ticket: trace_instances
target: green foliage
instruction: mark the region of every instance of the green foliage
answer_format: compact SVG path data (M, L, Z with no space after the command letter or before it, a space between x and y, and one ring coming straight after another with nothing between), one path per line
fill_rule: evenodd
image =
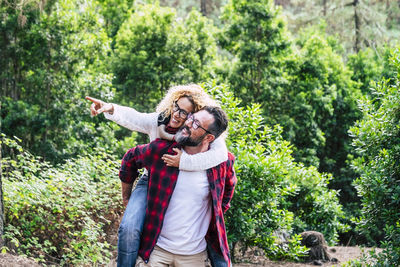
M271 245L266 251L270 259L277 260L292 260L298 262L304 261L305 254L306 256L309 249L301 245L301 235L295 234L286 242L282 243L279 239L274 236L275 241L275 245Z
M295 187L295 193L287 196L283 206L295 214L294 221L294 231L298 233L309 230L321 231L330 244L335 244L338 240L338 234L343 233L349 230L347 225L343 224L344 218L344 213L341 206L338 201L338 192L327 187L333 176L319 173L314 166L306 168L301 164L292 169L289 175L289 187Z
M95 93L107 101L113 96L111 81L112 76L106 68L105 62L110 52L109 40L99 17L96 13L96 4L91 1L85 1L84 5L80 0L63 0L55 2L48 2L41 13L37 8L27 15L27 20L23 27L18 26L18 21L13 15L14 10L9 12L10 16L1 16L0 29L5 37L2 43L2 67L0 73L2 80L2 91L1 100L3 104L1 114L4 132L9 135L19 135L23 140L23 145L28 148L34 153L54 162L59 162L64 159L84 153L97 143L93 141L100 139L111 148L111 129L99 135L96 128L111 128L98 120L94 123L89 115L87 102L83 99L85 95L91 95Z
M7 138L2 134L1 145L13 150L15 156L2 159L5 213L7 223L4 236L10 247L17 253L35 257L40 260L65 265L105 264L109 262L112 249L107 241L106 230L122 210L119 194L119 180L116 178L119 164L106 151L99 149L92 154L85 157L80 157L55 167L26 151L14 140Z
M259 0L255 1L237 0L232 0L224 7L224 11L222 16L223 28L220 39L221 46L231 53L235 59L223 66L225 69L230 66L231 71L227 74L229 83L237 96L247 102L256 102L265 106L277 99L282 92L280 89L281 84L285 82L285 75L282 70L282 57L289 53L289 43L284 21L280 15L280 11L275 6L271 0Z
M356 54L348 55L347 66L353 71L352 80L358 82L363 95L368 95L368 97L373 98L373 90L371 90L376 82L382 79L387 79L394 76L396 71L393 65L390 63L391 51L390 47L386 46L373 50L368 48L360 51ZM341 176L336 176L337 178L336 188L341 188L342 196L350 196L341 199L348 202L345 204L348 214L347 218L351 219L352 229L353 230L346 235L353 237L352 239L353 243L360 244L375 244L377 240L382 239L377 237L372 236L367 232L360 233L360 231L356 231L357 222L354 218L361 216L361 209L359 197L355 199L355 186L349 187L350 183L357 178L359 174L349 168L353 159L362 155L358 153L352 147L348 147L351 155L348 157L346 167L341 169ZM389 84L392 85L394 81L389 79Z
M115 53L113 69L116 76L115 83L120 94L122 103L135 104L139 106L141 110L148 111L152 110L170 86L178 84L197 82L208 76L208 66L212 61L217 48L213 35L214 28L211 22L204 18L196 11L192 11L185 20L178 20L174 10L156 5L138 5L121 27L116 37Z
M274 6L273 1L231 1L225 8L224 15L225 23L221 39L221 45L233 54L233 67L227 79L236 96L246 102L257 102L261 104L267 123L271 125L280 124L283 128L282 136L294 145L294 156L297 161L302 162L307 166L313 165L321 172L332 173L335 178L331 183L330 188L341 189L341 203L357 202L355 191L351 184L355 176L348 164L348 158L352 157L349 137L347 131L360 116L356 101L361 95L359 84L353 81L351 72L344 63L341 54L342 50L336 39L326 35L324 26L311 27L302 31L293 43L288 37L284 22L280 16L280 10Z
M396 70L390 62L391 53L392 49L388 46L385 46L375 50L368 48L360 51L356 54L352 54L348 56L348 60L347 64L349 68L353 71L352 80L353 80L361 84L361 89L364 95L367 94L372 94L370 88L373 87L374 82L378 81L384 78L388 79L396 75Z
M400 186L399 182L400 172L400 143L399 138L400 130L399 123L400 117L399 69L400 71L399 50L393 53L392 62L397 70L397 76L392 77L391 83L385 79L375 85L372 90L373 98L365 97L360 101L360 107L363 113L363 118L351 129L351 133L354 138L353 145L360 156L353 161L354 168L361 176L354 182L362 202L362 214L358 220L359 229L376 240L385 240L381 244L385 252L379 256L379 266L399 265L400 261L400 229L399 225L400 211Z
M361 89L364 94L370 93L370 86L371 82L380 80L383 69L383 65L386 61L379 58L378 54L371 49L366 49L360 51L356 54L349 55L348 64L349 68L353 70L352 79L360 83L361 85Z
M107 31L109 37L115 37L119 29L122 24L128 17L133 7L134 0L99 0L99 5L101 8L100 12L105 20L105 24Z
M231 118L229 146L237 157L238 188L229 213L228 227L230 244L260 245L272 259L298 259L304 251L295 234L305 230L317 230L324 233L329 242L336 243L339 233L346 230L336 191L328 188L340 190L340 198L347 211L346 224L352 215L362 214L354 222L372 245L383 240L384 253L377 257L377 265L396 265L399 261L399 173L398 90L399 52L391 56L389 47L376 45L396 38L398 5L393 1L374 1L359 1L356 11L361 11L361 46L373 47L348 56L346 65L342 55L353 47L354 28L332 22L340 18L353 24L355 7L334 1L296 1L296 22L288 24L297 32L293 41L286 29L285 20L274 2L280 2L285 9L294 5L288 1L256 0L230 0L224 9L218 47L215 38L217 31L212 22L196 11L184 10L186 17L180 18L175 10L145 1L123 0L109 1L55 0L43 1L0 1L0 39L1 129L8 136L18 136L22 146L41 158L28 153L12 140L2 137L3 172L5 176L6 215L9 222L5 236L16 251L35 255L43 260L61 259L62 263L74 265L99 264L106 261L109 254L103 231L112 215L98 215L112 212L106 197L112 198L116 192L116 181L107 181L115 167L106 154L92 147L102 147L113 154L121 154L134 143L137 136L100 117L90 118L85 95L91 95L109 101L135 106L142 111L151 111L171 85L204 81L210 77L227 82L237 97L250 106L243 107L227 88L208 83L207 88L219 98ZM355 103L359 98L364 116L351 131L355 148L350 147L348 130L361 115ZM292 241L284 244L279 238L282 233L292 234ZM363 21L372 10L376 24ZM351 184L358 172L360 177L355 183L359 196ZM322 12L329 28L319 21ZM305 29L305 19L316 26ZM340 33L336 37L327 36L326 32ZM65 164L52 167L47 161ZM185 7L199 5L190 0ZM213 1L214 8L225 1ZM362 201L363 210L359 211L359 197ZM353 158L354 170L348 167ZM52 231L42 230L43 224ZM95 195L86 192L102 192Z
M283 98L283 115L278 114L277 121L282 123L287 133L288 139L293 142L296 148L296 159L318 167L321 171L333 173L335 177L340 176L340 170L345 164L347 158L349 139L347 135L347 130L359 116L356 101L361 95L356 83L351 80L351 72L346 68L340 55L336 53L336 44L333 38L327 37L321 30L309 28L302 33L297 40L298 52L289 67L290 77L290 83L287 91L288 95ZM290 120L285 120L284 116L289 116Z
M282 137L293 144L293 155L296 160L303 163L307 166L316 166L319 171L333 174L333 178L326 178L331 181L329 187L340 191L340 197L342 204L352 212L357 208L357 197L352 182L356 175L350 169L348 161L353 155L350 145L350 141L347 131L360 116L356 101L361 95L360 85L352 80L352 72L345 65L339 53L340 47L335 38L327 36L324 32L324 27L306 29L301 32L292 47L294 54L281 61L286 73L280 79L284 79L279 88L275 88L275 92L283 91L274 98L263 98L263 107L266 120L268 124L280 124L283 128Z
M293 235L291 244L277 246L279 233L298 234L305 230L314 230L321 231L330 243L335 243L339 232L346 231L346 226L340 222L344 215L338 200L336 191L327 189L327 184L331 176L319 173L315 167L306 167L294 161L290 144L281 137L282 129L278 126L271 128L264 124L259 104L255 104L245 107L240 107L240 103L226 87L213 84L207 84L208 91L212 93L221 103L230 118L228 145L230 150L235 154L236 158L235 168L238 179L235 195L232 201L232 207L228 212L226 221L228 230L228 239L234 247L237 242L247 245L256 245L264 249L269 257L276 259L287 259L298 260L304 252L297 238Z

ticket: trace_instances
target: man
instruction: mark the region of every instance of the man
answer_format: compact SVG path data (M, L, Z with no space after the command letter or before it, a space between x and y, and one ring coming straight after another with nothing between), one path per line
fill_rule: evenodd
M215 262L215 256L212 266L230 266L230 257L223 215L229 207L236 182L236 176L233 168L234 156L229 153L227 161L206 171L192 172L181 171L177 168L167 166L163 160L163 155L173 154L174 148L183 148L183 153L194 154L207 151L211 143L226 130L228 122L226 115L222 109L215 107L206 107L200 111L189 116L185 124L178 132L175 137L175 141L169 141L158 139L146 145L138 146L128 151L123 158L120 173L121 183L133 183L137 176L138 169L145 168L149 171L149 186L147 200L147 207L137 265L142 266L204 266L207 255L206 248L211 253L219 254L223 261Z

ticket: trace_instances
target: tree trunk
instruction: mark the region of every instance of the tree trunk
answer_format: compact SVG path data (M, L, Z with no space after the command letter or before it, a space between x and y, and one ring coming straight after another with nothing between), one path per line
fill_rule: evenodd
M207 7L206 9L207 0L201 0L201 14L202 12L203 16L207 16Z
M354 48L357 53L358 53L360 49L361 35L360 37L361 31L361 23L358 11L358 8L359 0L354 0L353 4L354 8L354 13L355 31L355 41Z
M397 19L397 24L400 24L400 15ZM400 0L397 1L397 2L399 6L400 9Z
M327 13L327 0L323 0L323 16L326 17Z
M4 214L3 199L2 180L2 154L1 152L2 144L0 144L0 247L3 247L4 243L3 237L4 231ZM1 110L1 101L0 103L0 112ZM1 121L0 123L0 129L1 127Z
M235 258L236 254L235 256L235 253L237 242L232 242L231 258L232 262L235 262L236 259Z

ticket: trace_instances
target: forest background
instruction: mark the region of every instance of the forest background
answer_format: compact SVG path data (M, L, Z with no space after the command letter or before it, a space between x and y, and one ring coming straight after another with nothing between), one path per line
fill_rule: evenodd
M323 232L329 244L376 246L385 249L376 259L376 265L395 266L400 263L400 101L399 84L400 54L397 43L400 30L400 1L358 0L259 0L145 1L123 0L24 0L0 0L1 164L2 201L0 223L2 250L30 256L45 264L69 265L104 264L109 262L114 247L107 242L106 232L123 212L117 173L123 152L137 144L147 142L146 137L126 130L100 116L90 117L88 102L83 98L88 95L148 112L152 111L170 86L198 82L223 105L230 118L228 147L236 156L237 188L226 220L231 248L259 246L270 259L301 260L306 249L300 245L299 233L308 229Z

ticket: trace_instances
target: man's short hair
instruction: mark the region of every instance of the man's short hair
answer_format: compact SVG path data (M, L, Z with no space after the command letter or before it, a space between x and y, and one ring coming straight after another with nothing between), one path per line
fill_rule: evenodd
M214 122L213 123L209 125L208 130L209 131L217 138L227 129L228 123L228 118L224 110L223 111L220 107L210 106L206 106L201 110L204 110L211 114L214 118Z

